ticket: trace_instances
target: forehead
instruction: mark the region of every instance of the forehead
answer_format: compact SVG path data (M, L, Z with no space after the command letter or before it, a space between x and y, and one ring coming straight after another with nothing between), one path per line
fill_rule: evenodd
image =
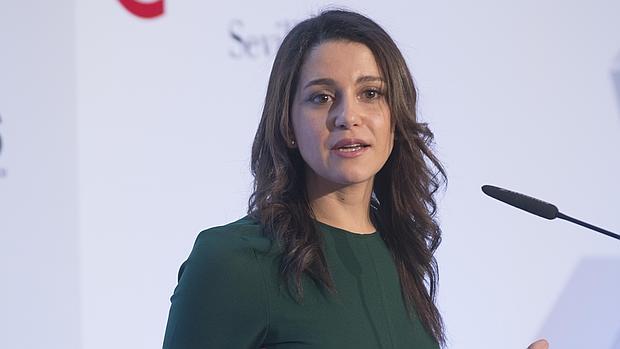
M374 76L381 77L381 73L374 56L371 50L365 45L360 43L348 41L327 41L318 45L311 49L302 65L300 73L300 81L306 81L314 79L327 77L340 80L354 80L361 76Z

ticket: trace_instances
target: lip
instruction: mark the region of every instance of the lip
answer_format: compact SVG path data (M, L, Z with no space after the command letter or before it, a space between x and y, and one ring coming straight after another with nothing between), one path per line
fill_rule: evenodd
M364 146L368 146L370 145L366 142L360 139L352 138L344 138L346 139L342 139L335 144L334 145L331 149L334 150L338 150L338 148L350 145L359 144L363 145Z
M353 138L346 138L337 142L331 149L337 156L345 158L353 158L361 155L367 151L370 146L368 143L362 140ZM344 151L339 149L339 148L350 145L359 144L363 146L356 150L352 150Z

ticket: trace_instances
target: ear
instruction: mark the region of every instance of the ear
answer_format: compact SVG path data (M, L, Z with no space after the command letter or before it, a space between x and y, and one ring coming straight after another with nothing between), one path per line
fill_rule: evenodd
M296 149L297 147L297 143L294 138L290 137L291 138L288 138L286 142L287 142L287 147L290 149Z

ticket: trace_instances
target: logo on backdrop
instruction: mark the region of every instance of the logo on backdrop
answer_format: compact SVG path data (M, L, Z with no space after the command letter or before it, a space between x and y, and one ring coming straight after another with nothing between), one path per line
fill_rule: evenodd
M161 16L164 12L164 0L157 0L153 2L144 2L136 0L119 0L120 3L131 13L138 17L148 19L155 18Z
M278 48L284 37L297 22L290 20L280 20L275 22L266 30L259 30L250 26L244 20L238 19L234 19L229 22L228 31L229 37L232 41L232 46L229 52L229 56L236 59L253 59L270 58L274 56Z
M4 141L2 129L2 120L3 122L2 114L0 114L0 178L2 178L6 176L6 170L2 165L3 153L2 155L4 148Z
M620 113L620 52L616 57L616 58L612 66L612 78L614 85L616 98L618 109L619 115Z

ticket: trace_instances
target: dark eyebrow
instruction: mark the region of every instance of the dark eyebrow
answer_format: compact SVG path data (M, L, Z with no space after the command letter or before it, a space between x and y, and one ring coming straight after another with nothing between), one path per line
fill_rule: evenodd
M371 82L376 82L376 81L384 83L384 79L380 77L376 76L362 76L357 79L356 83Z
M320 78L309 81L304 87L304 89L315 85L327 85L331 86L335 85L335 81L333 79L327 78Z
M327 85L332 86L336 85L335 81L333 79L327 78L320 78L312 80L305 84L304 89L315 85ZM380 77L376 76L365 75L360 77L356 80L357 85L358 84L366 82L384 82L384 79Z

